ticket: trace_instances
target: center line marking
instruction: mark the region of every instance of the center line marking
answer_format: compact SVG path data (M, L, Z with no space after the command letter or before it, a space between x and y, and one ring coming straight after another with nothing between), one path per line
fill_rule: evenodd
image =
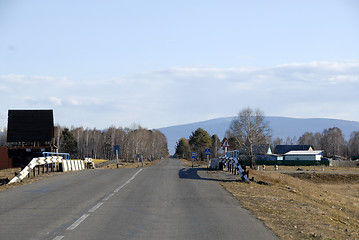
M107 201L110 198L116 194L113 194L116 193L132 181L143 169L139 169L135 174L122 185L113 191L114 193L109 194L109 195L104 198L103 201ZM86 218L90 216L90 214L84 214L65 230L73 230L79 226ZM100 207L101 207L104 202L100 202L98 203L87 212L92 213L95 211ZM65 237L63 236L58 236L53 240L60 240Z
M135 174L122 185L113 191L114 192L116 193L132 181L143 169L139 169Z
M104 202L100 202L97 204L92 208L88 211L88 212L92 213L96 211L103 203Z
M103 201L107 201L108 200L113 196L116 194L112 193L110 194L103 199Z
M53 239L54 240L60 240L64 238L64 236L58 236Z
M77 227L89 216L91 215L89 214L85 214L82 216L75 222L69 227L68 226L67 230L73 230Z

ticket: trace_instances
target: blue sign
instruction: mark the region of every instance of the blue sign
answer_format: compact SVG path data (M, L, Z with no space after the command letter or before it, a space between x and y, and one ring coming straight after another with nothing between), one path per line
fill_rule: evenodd
M120 146L119 145L115 145L114 148L114 153L116 156L116 151L118 155L120 152Z
M192 152L192 158L196 158L196 152Z
M211 155L211 149L205 149L204 153L205 151L205 155Z

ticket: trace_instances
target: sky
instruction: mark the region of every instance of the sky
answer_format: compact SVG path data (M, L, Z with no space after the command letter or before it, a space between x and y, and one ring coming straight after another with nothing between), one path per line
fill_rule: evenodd
M137 124L150 129L237 115L239 111L247 107L262 109L265 115L304 118L332 118L359 121L359 1L353 0L274 0L270 1L214 0L156 0L78 1L60 0L0 0L0 130L7 126L8 109L53 109L56 125L103 129L111 126L120 127L130 127Z

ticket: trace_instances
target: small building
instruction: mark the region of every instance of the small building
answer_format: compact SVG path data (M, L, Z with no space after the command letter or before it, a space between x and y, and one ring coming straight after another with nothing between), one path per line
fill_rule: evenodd
M321 161L321 160L323 156L323 151L321 150L313 150L311 151L290 151L285 154L284 155L284 160L287 161Z
M268 144L260 144L258 145L253 145L253 152L256 158L256 161L260 163L263 163L260 161L272 161L283 160L283 158L282 156L277 154L273 154L273 152L271 146ZM249 154L247 149L245 150L243 149L239 151L239 154L242 155L242 159L248 159Z
M20 167L24 167L35 157L39 157L43 155L42 152L54 152L56 148L54 144L54 125L53 110L9 110L8 113L7 142L7 149L0 149L0 168Z

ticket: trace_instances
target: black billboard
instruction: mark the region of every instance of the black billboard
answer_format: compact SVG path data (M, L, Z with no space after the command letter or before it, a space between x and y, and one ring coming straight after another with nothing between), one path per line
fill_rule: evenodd
M8 115L7 142L51 142L53 137L54 129L53 110L8 110Z

